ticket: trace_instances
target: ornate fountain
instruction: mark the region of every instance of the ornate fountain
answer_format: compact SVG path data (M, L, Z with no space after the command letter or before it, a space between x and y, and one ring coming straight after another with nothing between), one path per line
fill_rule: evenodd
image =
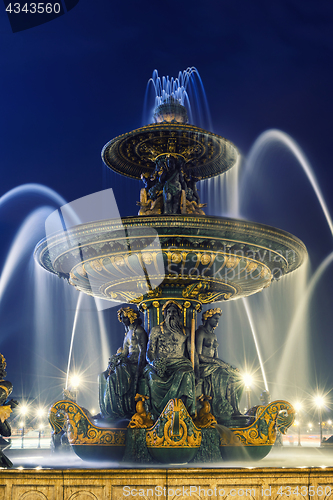
M214 343L214 322L209 328L212 342L207 344L207 335L198 349L198 315L204 306L214 304L203 318L203 327L212 318L218 321L222 311L215 304L248 296L263 290L276 280L298 268L307 256L306 247L298 238L282 230L258 223L206 215L196 187L198 181L222 174L237 164L240 158L238 150L230 141L210 132L188 124L186 108L171 94L155 110L154 123L112 139L102 150L104 164L117 173L143 181L138 215L117 220L108 219L77 225L49 236L37 245L34 258L47 270L65 279L79 291L102 299L135 305L145 318L145 327L150 336L147 349L147 368L142 360L142 352L146 353L139 340L141 359L130 376L133 384L127 410L120 411L121 404L110 389L111 377L120 377L119 366L127 362L121 352L112 357L107 371L100 377L101 403L100 420L70 400L58 401L50 409L50 421L55 433L60 432L67 421L69 441L79 456L115 459L146 462L183 463L195 459L199 461L215 461L236 457L261 458L267 454L274 443L277 429L284 433L293 422L294 410L288 402L278 401L256 407L241 415L236 401L242 389L237 370L221 360L219 389L224 394L217 396L216 383L211 393L203 377L204 352ZM165 383L167 370L164 359L170 357L170 345L160 347L170 332L165 326L168 315L176 317L181 333L173 336L175 356L187 358L181 370L186 390L163 391L158 384ZM137 316L127 307L121 309L119 318L129 335L142 336ZM178 367L172 375L168 374L172 388L179 373ZM108 389L108 402L119 409L107 410L105 400ZM213 347L212 361L217 362L217 347ZM218 396L224 404L216 411ZM167 402L160 394L172 395Z

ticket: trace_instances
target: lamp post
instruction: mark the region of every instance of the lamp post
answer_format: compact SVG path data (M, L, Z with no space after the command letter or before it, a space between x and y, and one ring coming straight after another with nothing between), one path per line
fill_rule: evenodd
M319 423L320 441L320 446L322 446L322 409L324 405L324 399L322 396L318 395L314 397L315 406L317 407L319 416Z
M41 420L45 414L45 410L43 408L39 408L37 411L38 423L38 443L37 447L40 448L41 448L41 434L43 427Z
M25 417L27 414L27 410L28 412L27 406L23 405L19 407L19 412L22 417L22 420L20 424L21 426L21 448L24 448L24 441L25 423Z

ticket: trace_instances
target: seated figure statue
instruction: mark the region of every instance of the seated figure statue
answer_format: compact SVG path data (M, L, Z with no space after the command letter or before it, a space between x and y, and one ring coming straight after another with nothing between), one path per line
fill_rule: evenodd
M239 401L243 388L240 379L240 375L238 370L222 360L218 358L218 344L216 335L214 331L217 326L222 313L219 307L214 309L210 309L202 314L202 324L196 332L196 350L199 360L199 370L202 381L202 394L212 397L211 405L213 414L219 423L229 419L231 415L235 416L240 415L239 408Z
M183 327L182 318L182 308L175 300L170 300L163 305L162 312L165 320L157 326L153 327L150 334L147 350L147 360L148 364L145 369L145 375L148 382L150 393L150 403L152 408L152 412L155 419L159 416L170 399L178 398L182 399L190 415L195 415L195 378L192 364L189 358L190 348L190 333L189 329Z
M129 307L118 309L118 320L123 323L125 330L125 336L122 348L118 349L117 354L111 356L107 370L99 376L99 400L101 413L103 417L112 420L124 418L131 418L135 411L135 397L139 380L143 373L143 369L145 365L145 361L147 342L147 334L141 325L141 320L138 312Z

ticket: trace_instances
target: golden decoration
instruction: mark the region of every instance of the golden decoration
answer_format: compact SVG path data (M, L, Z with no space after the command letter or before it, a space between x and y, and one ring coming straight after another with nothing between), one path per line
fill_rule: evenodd
M203 304L206 304L214 302L218 302L222 300L227 300L226 297L229 299L231 297L231 293L219 292L209 292L207 293L203 293L198 296L198 300Z
M202 438L200 429L196 427L183 402L179 399L171 399L167 404L152 428L146 431L146 443L148 448L195 448L200 447Z
M263 267L261 271L260 276L263 278L265 278L271 274L271 271L265 267Z
M201 264L205 265L209 264L211 260L211 256L208 254L206 253L201 256Z
M0 355L0 364L2 365L3 369L6 369L7 364L6 363L5 357L1 354Z
M255 421L249 427L243 428L230 428L231 433L221 433L220 428L216 428L220 431L220 446L229 446L233 444L235 436L238 438L242 445L249 446L272 445L274 444L276 437L277 420L279 423L279 428L281 432L286 433L288 429L293 423L295 411L291 404L285 401L275 401L265 406L259 406L256 410Z
M163 315L165 310L169 305L173 304L177 307L178 307L181 312L183 311L183 307L175 300L170 299L163 305L162 309L162 313Z
M11 407L6 405L7 406L0 406L0 420L3 424L4 423L6 419L7 420L12 412L12 411Z
M99 262L101 261L96 260L92 262L91 261L91 266L97 271L99 272L103 270L103 267L101 263Z
M185 309L186 308L187 309L191 307L191 303L189 301L185 301L183 305Z
M220 308L216 308L214 309L210 309L206 311L202 314L202 319L203 321L207 321L207 319L215 315L216 314L222 315L222 310Z
M144 401L149 399L149 397L144 395L136 394L135 398L136 404L136 413L132 417L128 425L128 428L146 428L151 427L154 423L149 412L147 415L144 405Z
M154 288L156 289L150 290L149 290L146 294L147 297L152 298L157 298L162 296L162 289L159 287Z
M209 284L205 282L198 282L200 283L195 283L188 286L183 290L182 294L184 298L195 298L199 295L198 294L209 290Z
M133 324L139 317L139 313L131 308L130 307L126 307L124 308L120 308L117 312L118 321L122 323L121 316L122 315L126 317L129 318L130 322L130 324Z
M144 264L149 265L153 262L153 257L151 253L143 253L142 255L142 259L144 263Z
M197 399L201 402L202 406L202 407L199 411L198 415L194 420L195 425L199 428L214 428L217 423L217 421L215 417L211 414L211 406L209 402L212 398L211 396L203 395L202 395Z
M173 263L180 264L178 263L182 262L182 254L180 253L172 253L171 256L171 260Z
M63 400L55 403L49 410L49 421L55 433L61 432L59 428L62 421L65 421L63 417L56 417L62 413L66 415L67 423L67 432L69 443L72 445L121 446L125 446L126 429L122 428L113 429L103 427L99 427L93 424L90 419L85 410L72 401L67 401Z
M76 267L76 271L79 275L83 277L87 277L87 274L85 270L84 265L80 265Z
M115 265L120 267L125 265L125 262L123 257L119 256L115 256L115 257L111 259L112 263Z
M153 301L152 303L153 307L158 308L160 305L158 301Z
M246 271L250 273L257 269L258 268L258 264L254 262L250 262L250 264L249 262L246 268Z
M231 256L226 258L225 266L229 269L231 269L237 266L239 263L241 259L239 257Z

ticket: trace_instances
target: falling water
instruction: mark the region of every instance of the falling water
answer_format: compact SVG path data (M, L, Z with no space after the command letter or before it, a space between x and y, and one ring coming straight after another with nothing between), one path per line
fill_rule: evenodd
M33 205L45 203L45 199L54 206L41 206L32 210L21 223L13 239L2 269L0 284L1 321L2 333L2 349L8 349L9 366L20 365L20 358L24 356L27 373L21 374L20 369L16 369L13 380L16 397L21 393L32 398L35 393L42 404L48 404L60 395L65 383L66 370L63 364L64 353L68 353L68 331L72 330L73 317L72 312L76 311L77 291L63 280L56 279L34 262L33 253L36 243L45 236L45 220L59 205L63 206L67 201L51 189L39 184L26 184L15 188L1 197L1 215L5 221L7 213L11 213L13 204L15 204L15 218L19 219L27 208L26 200ZM88 296L90 302L86 309L78 311L75 317L76 329L81 335L76 334L79 353L76 357L79 363L87 369L96 376L105 368L109 353L109 349L103 313L97 310L94 300ZM96 389L85 398L86 407L91 407L90 401L96 398ZM25 204L20 215L20 203L22 199ZM15 349L6 347L10 343L15 344ZM22 333L26 333L22 343L21 337ZM80 352L81 345L87 352ZM18 331L21 341L17 342ZM26 365L30 362L30 370ZM79 321L81 315L83 321Z
M0 301L3 300L7 288L11 281L19 263L23 259L28 259L32 256L34 247L39 238L43 235L44 222L47 217L54 209L51 207L42 207L35 210L29 215L25 219L18 230L7 256L1 273L0 282Z
M292 356L297 348L298 355L297 360L299 377L305 384L310 374L306 373L308 365L308 338L306 314L307 310L302 309L303 314L297 313L299 300L307 286L308 277L310 272L309 262L291 276L286 276L277 288L274 284L261 296L248 298L248 307L251 303L251 311L248 317L252 333L256 330L260 338L266 338L262 344L266 355L264 359L269 360L269 364L275 367L266 344L268 344L271 351L282 357L280 364L276 369L279 374L277 383L275 382L273 390L281 394L285 389L285 384L290 384L288 368L291 364ZM286 134L278 130L268 130L259 136L254 144L246 161L245 170L240 180L242 185L246 187L249 175L253 176L253 169L264 163L264 152L271 147L274 142L278 142L290 150L299 163L311 184L322 209L331 232L333 235L333 223L326 203L312 169L304 154L294 140ZM239 201L239 169L235 173L233 169L225 175L203 181L200 184L203 201L210 200L209 205L210 215L240 217L244 207L244 202L249 199L246 188L241 199ZM286 320L292 316L291 324L286 324ZM281 343L272 349L272 344L277 343ZM233 181L230 185L230 178L233 174ZM260 362L261 368L267 364ZM265 382L265 374L263 370L262 375ZM274 308L270 305L274 300ZM261 353L257 350L259 359ZM255 341L257 347L259 342Z
M296 351L298 354L297 358L299 358L299 352L303 345L308 343L306 338L305 340L301 328L303 324L303 319L306 315L309 308L309 304L315 289L318 283L324 274L329 265L333 262L333 252L331 252L319 266L311 278L304 292L299 295L299 301L296 308L288 331L286 343L285 343L281 359L279 371L284 372L286 367L290 366L296 362L294 354ZM306 364L306 369L308 369L309 363ZM303 342L298 342L301 337Z
M65 387L67 390L68 386L70 367L71 361L73 348L74 338L76 330L77 322L81 303L82 297L82 295L79 291L75 312L72 330L71 339L68 358L67 372L66 377L66 382Z
M258 343L251 312L248 302L248 301L245 297L242 301L248 318L253 338L257 353L260 366L264 383L265 389L267 392L269 391L263 363Z
M332 235L333 237L333 223L326 203L314 173L306 157L299 146L288 134L276 129L272 129L266 131L259 136L252 147L247 160L247 164L251 170L256 164L266 148L270 147L275 142L281 143L289 149L298 161L311 184L319 202L324 214Z
M4 205L8 202L15 199L27 194L34 194L41 195L51 200L56 204L62 205L66 203L65 199L53 190L52 189L40 184L29 183L14 188L3 195L0 199L0 205L2 210L4 209Z
M293 286L290 290L288 295L284 297L284 301L292 319L287 331L286 340L281 342L282 351L280 364L278 369L279 377L278 385L282 391L283 386L290 385L289 370L292 365L298 368L294 370L297 375L298 380L294 379L294 383L295 387L302 384L306 386L309 379L309 357L308 348L309 344L308 319L309 308L300 307L300 297L303 297L301 304L306 300L304 297L308 297L308 293L312 293L311 283L316 284L322 273L320 272L325 266L326 260L318 270L314 276L318 278L308 284L308 278L310 274L309 264L305 265L292 276ZM267 131L260 135L253 145L247 160L247 165L245 174L242 180L245 186L250 173L253 177L253 170L256 165L263 163L265 150L270 149L275 142L287 148L297 160L310 183L315 193L323 212L332 235L333 235L333 225L331 216L315 175L307 159L301 149L293 139L287 134L279 130L272 129ZM298 283L298 292L294 291ZM287 285L286 277L283 284ZM297 351L297 360L294 356ZM307 289L305 296L303 291Z

